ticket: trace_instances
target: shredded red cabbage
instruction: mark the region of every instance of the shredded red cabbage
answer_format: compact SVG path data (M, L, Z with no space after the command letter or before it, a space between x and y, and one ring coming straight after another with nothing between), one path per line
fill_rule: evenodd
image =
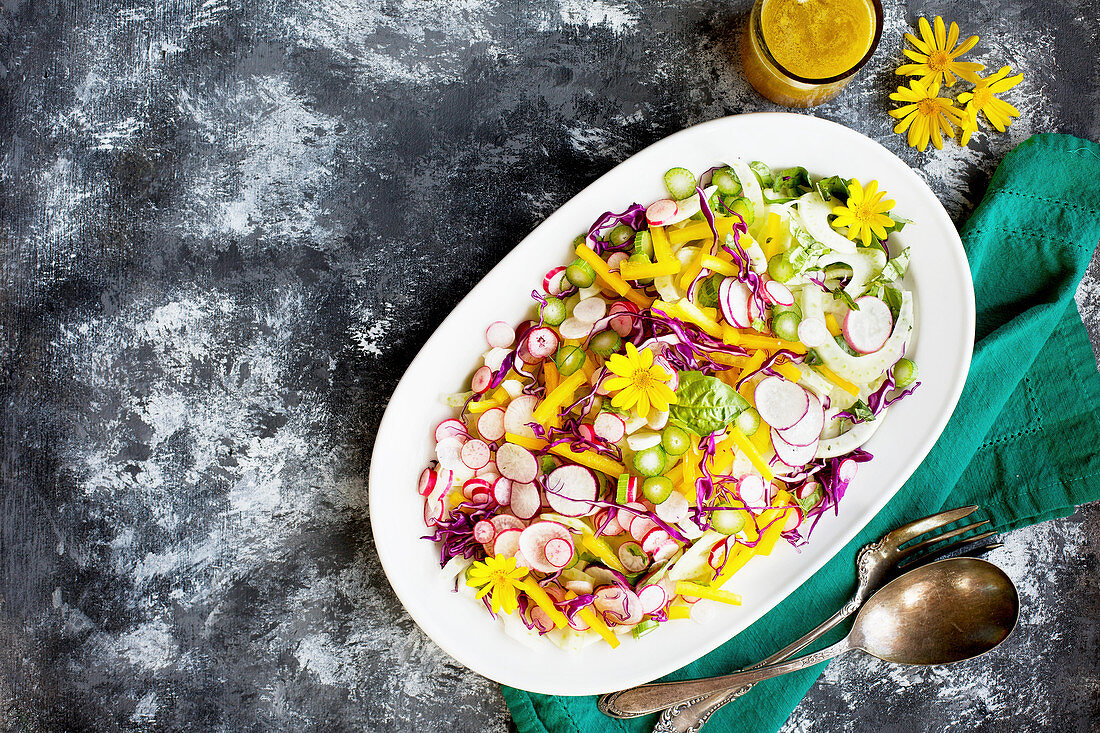
M772 368L780 358L785 357L793 363L802 362L803 356L789 350L782 349L777 351L773 354L759 367L738 380L736 387L739 390L744 383L762 371L766 371L773 373Z
M633 248L633 238L621 245L613 245L609 242L599 239L609 230L620 224L626 224L637 232L648 227L645 215L646 208L640 204L634 203L621 213L606 212L599 217L590 228L586 236L586 243L598 254L603 254L607 252L624 251Z
M433 541L441 544L441 567L454 557L460 556L474 560L482 560L486 556L483 545L474 538L473 528L480 520L488 520L497 513L499 505L490 498L489 503L480 506L469 502L463 502L460 507L472 507L473 511L468 513L461 511L453 511L450 519L441 520L437 522L432 534L420 538Z
M866 403L873 416L877 416L889 406L911 394L920 386L921 382L917 382L899 394L891 398L886 398L887 394L895 389L896 385L892 371L887 371L885 380L876 391L867 396ZM837 413L837 418L845 418L854 424L863 422L871 418L862 418L855 415L851 410Z

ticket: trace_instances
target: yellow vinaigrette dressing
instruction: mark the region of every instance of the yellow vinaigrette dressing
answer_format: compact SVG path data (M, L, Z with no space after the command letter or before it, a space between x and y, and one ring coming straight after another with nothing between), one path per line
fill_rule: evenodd
M746 76L756 89L773 101L790 106L809 106L826 101L840 91L877 42L880 31L881 7L873 0L758 0L753 8L742 45Z

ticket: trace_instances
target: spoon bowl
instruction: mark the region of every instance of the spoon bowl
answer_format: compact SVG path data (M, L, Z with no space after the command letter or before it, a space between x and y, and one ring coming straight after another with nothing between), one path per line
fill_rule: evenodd
M956 558L931 563L904 574L875 593L858 613L849 638L852 646L889 662L911 665L933 665L963 661L986 653L1006 639L1016 625L1019 614L1019 598L1015 586L1000 568L984 560L972 558Z

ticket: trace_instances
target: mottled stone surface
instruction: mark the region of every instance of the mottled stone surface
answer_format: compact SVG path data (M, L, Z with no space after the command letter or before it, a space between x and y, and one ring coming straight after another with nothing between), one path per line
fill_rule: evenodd
M388 396L421 342L470 286L546 215L623 158L680 128L727 114L772 109L741 80L736 39L748 2L409 0L181 0L105 2L1 0L0 25L0 728L8 730L507 730L509 720L496 687L448 659L405 616L377 564L365 511L365 477L373 436ZM1054 130L1100 139L1100 20L1094 0L976 2L887 3L885 39L873 63L841 98L815 111L882 141L926 177L957 222L964 221L1003 153L1033 133ZM1087 730L1100 718L1100 506L1011 534L994 557L1020 583L1027 610L1018 635L995 654L961 667L913 672L854 657L834 663L787 724L790 731ZM947 12L983 38L974 55L993 69L1007 62L1027 76L1011 97L1023 114L1007 133L921 154L904 148L885 112L905 23L934 12ZM1100 288L1094 275L1081 287L1079 303L1097 341Z

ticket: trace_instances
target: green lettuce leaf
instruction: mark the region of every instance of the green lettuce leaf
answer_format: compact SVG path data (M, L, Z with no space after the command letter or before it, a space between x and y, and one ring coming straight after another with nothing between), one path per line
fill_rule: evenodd
M748 402L730 386L717 378L705 375L697 371L681 371L679 375L679 384L676 391L677 401L670 405L670 420L675 424L701 437L723 429L732 423L740 413L749 406Z

